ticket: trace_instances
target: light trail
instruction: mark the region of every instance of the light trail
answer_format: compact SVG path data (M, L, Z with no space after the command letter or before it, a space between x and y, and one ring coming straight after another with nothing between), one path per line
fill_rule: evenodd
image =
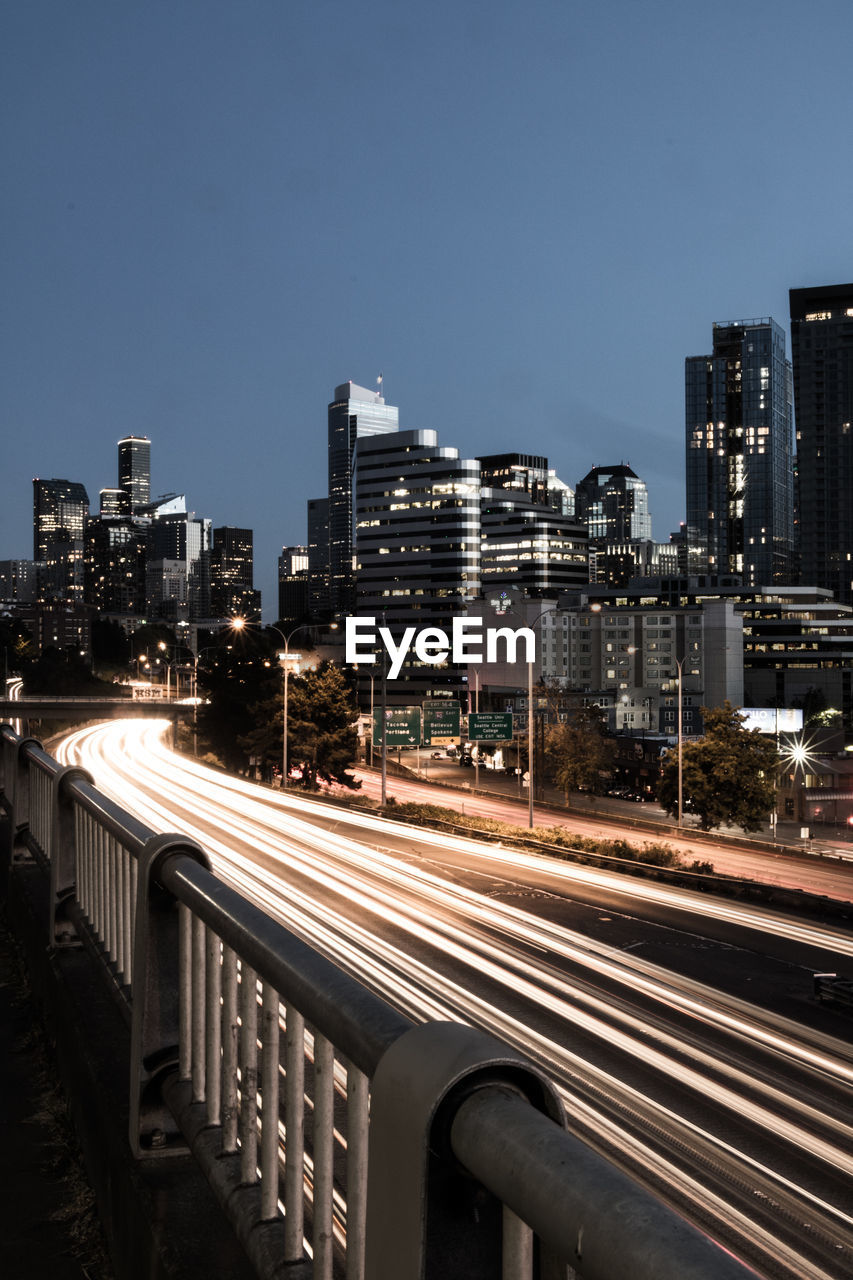
M217 773L166 750L162 725L130 721L79 731L66 739L57 755L88 767L100 786L156 830L179 829L206 847L219 874L415 1019L456 1018L485 1027L533 1057L561 1085L574 1128L684 1203L718 1234L735 1231L735 1249L747 1240L779 1273L833 1280L853 1273L853 1220L849 1212L853 1170L853 1056L848 1046L526 911L478 894L417 860L441 864L449 851L472 866L502 867L515 880L546 873L555 886L594 885L625 896L626 910L642 900L769 934L783 930L805 945L850 956L853 946L849 933L813 925L594 869L377 819L369 814L325 809L294 796L284 797ZM773 1232L774 1200L807 1242L813 1219L824 1238L820 1257L834 1254L843 1270L828 1269ZM569 1048L567 1035L593 1048ZM694 1162L709 1174L704 1181L693 1173ZM760 1222L754 1199L767 1200ZM398 841L405 852L376 848Z

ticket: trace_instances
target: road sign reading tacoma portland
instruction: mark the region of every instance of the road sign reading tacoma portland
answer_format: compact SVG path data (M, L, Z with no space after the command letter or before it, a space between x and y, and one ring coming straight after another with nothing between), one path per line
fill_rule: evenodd
M376 617L350 617L345 619L345 659L348 664L375 664L378 660L377 651L383 647L392 661L387 673L389 679L396 679L409 652L413 649L418 659L426 664L438 665L450 658L454 664L506 661L511 664L519 660L528 663L535 661L535 632L526 626L518 628L485 626L480 618L453 618L450 636L444 628L434 627L416 628L412 626L405 627L398 642L387 626L378 626ZM523 641L523 653L519 659L519 641ZM499 642L503 644L504 654L499 654Z

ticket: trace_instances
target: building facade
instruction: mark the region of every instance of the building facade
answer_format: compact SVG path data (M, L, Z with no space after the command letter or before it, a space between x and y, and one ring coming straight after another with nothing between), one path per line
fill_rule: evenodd
M639 540L649 540L652 536L652 523L649 511L647 486L626 463L608 467L594 466L575 487L575 506L577 517L586 524L591 545L599 547Z
M82 603L84 596L84 538L86 521L89 515L89 499L83 484L63 479L44 480L36 478L33 482L34 496L34 559L40 563L39 597L44 600Z
M770 318L713 325L713 352L686 359L686 420L687 537L704 572L739 574L748 585L791 582L795 571L793 509L792 383L783 330Z
M118 488L124 491L128 494L132 512L150 503L150 440L146 437L127 436L118 442Z
M830 589L838 601L853 605L853 284L790 290L790 305L797 443L800 581Z
M309 549L307 545L284 546L278 560L278 620L292 624L308 617L309 601Z
M353 496L354 460L358 441L386 435L398 431L398 408L387 404L379 392L372 392L351 382L336 387L334 400L328 407L328 481L329 607L333 615L350 613L355 598L353 524Z
M253 587L253 530L227 526L213 528L210 558L210 612L213 617L222 618L242 617L252 620L259 620L261 610L260 593Z
M458 449L439 446L435 430L415 430L373 436L359 440L355 468L356 546L356 612L361 616L386 617L387 624L397 637L406 626L448 628L453 620L480 591L480 466L476 459L460 459ZM400 679L389 685L389 701L408 703L431 691L442 693L461 689L464 672L450 665L439 667L409 658Z

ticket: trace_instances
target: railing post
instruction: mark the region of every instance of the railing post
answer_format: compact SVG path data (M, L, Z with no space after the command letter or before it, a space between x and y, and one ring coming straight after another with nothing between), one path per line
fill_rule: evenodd
M53 777L50 849L51 911L49 945L59 947L79 944L76 928L70 918L68 908L76 899L77 857L73 799L69 792L69 785L75 781L82 780L94 785L94 781L89 771L77 766L65 766Z
M473 1089L498 1083L523 1095L532 1105L563 1126L566 1120L556 1090L534 1065L486 1033L458 1024L439 1022L418 1026L403 1034L384 1054L371 1081L365 1280L491 1280L501 1274L502 1205L457 1164L450 1149L450 1126L457 1106Z
M31 745L42 749L42 743L36 738L18 739L14 756L11 777L7 777L6 782L11 801L13 815L12 844L12 859L15 859L15 849L25 845L25 838L29 830L30 816L30 793L29 762L26 756L26 749Z
M164 1077L179 1067L179 910L177 900L160 885L158 875L164 861L174 856L186 856L209 869L209 860L201 847L188 838L177 835L162 835L149 838L139 858L135 926L134 930L130 1081L130 1144L137 1157L185 1152L188 1148L161 1094Z

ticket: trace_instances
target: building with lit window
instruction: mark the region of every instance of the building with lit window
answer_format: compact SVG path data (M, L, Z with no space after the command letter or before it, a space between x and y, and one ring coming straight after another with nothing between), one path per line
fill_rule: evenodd
M118 488L124 490L129 496L131 508L134 512L150 503L150 439L143 437L128 436L118 442Z
M213 617L223 618L242 617L251 620L260 620L261 607L260 593L253 588L253 530L224 526L213 529L210 556L210 612Z
M440 447L434 430L412 430L360 439L355 454L356 574L356 610L359 616L384 616L395 637L407 626L450 628L452 621L480 591L480 466L478 460L460 458L457 448ZM434 666L409 657L400 679L389 684L389 702L410 702L431 691L439 694L461 689L464 672L450 665Z
M294 623L308 617L309 586L309 546L298 546L284 546L278 560L278 620Z
M586 525L591 546L603 547L607 544L652 539L652 523L649 511L647 486L628 465L623 463L615 466L594 466L575 487L575 508L577 516Z
M39 599L83 603L84 591L84 533L89 511L88 495L82 484L63 479L37 480L33 479L34 499L34 559L40 563Z
M708 573L739 574L748 585L791 582L795 573L793 510L792 402L791 368L785 353L785 336L779 325L769 318L713 325L713 352L686 359L686 435L687 539L700 562L690 566Z
M146 613L146 581L148 550L148 525L129 516L111 517L102 515L89 519L86 527L84 565L86 602L94 607L99 614L144 618Z
M352 502L355 452L358 441L398 431L398 408L386 403L378 391L372 392L349 381L336 388L334 401L328 406L328 475L329 609L336 615L350 612L355 596L355 584L353 572L353 507Z
M803 288L790 290L790 310L797 439L800 581L830 589L838 601L853 605L853 283L819 288Z

